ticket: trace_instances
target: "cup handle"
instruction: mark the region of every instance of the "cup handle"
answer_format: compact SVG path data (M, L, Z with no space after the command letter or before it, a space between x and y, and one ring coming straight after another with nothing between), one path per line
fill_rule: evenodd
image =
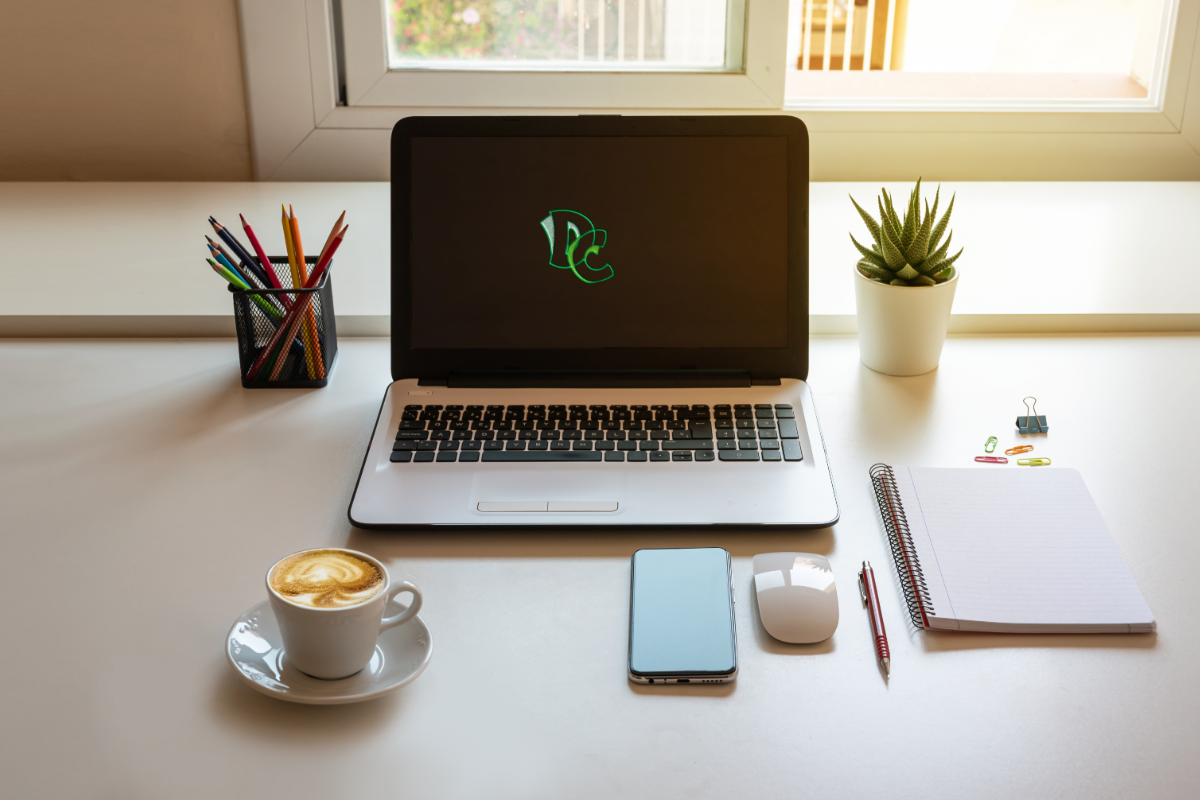
M389 593L388 600L384 607L402 593L407 592L412 593L413 601L404 612L390 617L384 617L381 622L380 632L401 625L417 615L422 605L422 596L420 591L412 582L404 581L393 587Z

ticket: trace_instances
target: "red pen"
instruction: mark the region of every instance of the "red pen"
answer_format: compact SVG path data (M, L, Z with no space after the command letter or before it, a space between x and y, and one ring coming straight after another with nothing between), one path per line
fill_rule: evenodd
M868 607L874 642L878 659L882 664L886 674L890 675L890 656L884 624L879 604L878 594L873 571L869 563L864 561L862 570L859 575L859 585L864 605Z

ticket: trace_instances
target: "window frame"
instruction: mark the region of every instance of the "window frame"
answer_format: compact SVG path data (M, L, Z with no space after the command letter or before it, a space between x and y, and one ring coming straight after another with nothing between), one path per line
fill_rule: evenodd
M1200 21L1200 0L1177 0L1169 50L1164 59L1161 98L1149 107L1115 110L1103 107L1038 106L956 110L909 105L902 108L836 108L784 103L789 0L746 0L745 73L729 73L448 71L424 70L388 74L381 0L341 0L347 103L339 104L332 0L238 0L255 180L387 180L389 131L399 119L410 115L632 113L781 113L801 117L811 132L813 153L811 177L815 180L893 180L919 175L945 180L1200 180L1200 59L1194 58ZM358 22L379 9L376 27Z

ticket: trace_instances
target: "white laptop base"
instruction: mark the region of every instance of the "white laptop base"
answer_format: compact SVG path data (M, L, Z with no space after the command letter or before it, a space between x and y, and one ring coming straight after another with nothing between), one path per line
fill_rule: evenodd
M418 385L416 380L396 381L388 387L349 511L351 523L366 528L420 525L776 525L814 527L833 525L840 515L811 391L805 381L786 379L780 385L739 388L581 389L512 388L468 389ZM536 462L528 463L464 462L394 463L390 459L405 405L676 405L765 404L793 405L803 458L799 461L759 461Z

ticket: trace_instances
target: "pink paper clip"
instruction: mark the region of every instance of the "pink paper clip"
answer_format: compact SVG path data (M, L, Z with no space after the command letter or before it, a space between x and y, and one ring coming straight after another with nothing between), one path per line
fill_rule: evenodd
M1008 459L1004 457L990 456L976 456L974 461L986 463L993 463L1006 464L1008 463Z

